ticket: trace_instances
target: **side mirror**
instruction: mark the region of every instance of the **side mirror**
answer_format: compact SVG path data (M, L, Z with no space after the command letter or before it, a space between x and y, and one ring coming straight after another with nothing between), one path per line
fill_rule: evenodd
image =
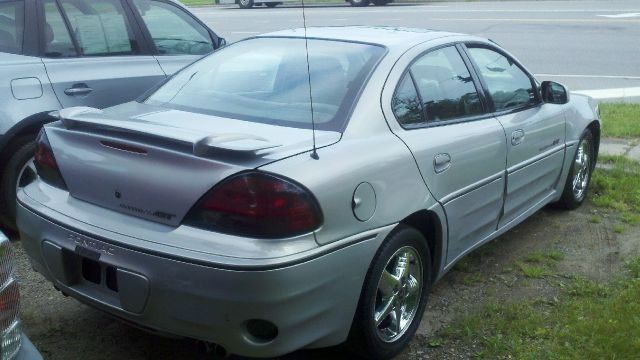
M543 81L540 88L541 90L542 99L545 103L556 104L565 104L569 102L569 93L567 89L562 85L558 83L551 81Z
M227 42L225 38L219 37L218 40L218 49L223 47L227 45Z

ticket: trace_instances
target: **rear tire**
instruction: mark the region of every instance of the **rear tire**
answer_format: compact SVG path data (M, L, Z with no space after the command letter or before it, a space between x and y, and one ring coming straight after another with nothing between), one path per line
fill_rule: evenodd
M595 167L595 154L594 137L590 129L586 129L581 136L576 152L573 159L561 198L555 205L565 209L572 210L577 208L583 203L587 196L588 188L590 183L593 170Z
M6 164L2 178L0 181L0 208L2 208L4 213L3 221L3 225L11 230L17 230L16 223L17 189L25 186L36 179L35 166L29 167L27 165L29 161L33 161L36 146L35 141L31 138L26 138L20 140L14 147L15 151Z
M347 345L366 359L389 359L400 353L414 336L424 312L431 283L431 259L426 240L419 231L409 226L399 225L389 236L378 251L371 264L365 280L358 306L351 329Z
M248 9L253 7L254 5L254 1L252 0L239 0L238 4L241 9Z
M370 4L370 0L349 0L351 6L358 7L364 7L369 5Z

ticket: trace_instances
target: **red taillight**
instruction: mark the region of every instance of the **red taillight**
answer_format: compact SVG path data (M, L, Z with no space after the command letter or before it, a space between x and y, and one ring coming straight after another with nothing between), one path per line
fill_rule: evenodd
M257 172L250 172L234 176L217 185L202 198L190 212L185 219L185 224L231 234L262 238L280 238L294 236L314 231L320 226L322 219L321 213L316 201L309 191L291 181L269 174Z
M44 129L38 134L35 157L35 162L38 173L42 180L52 185L63 189L67 188L65 183L59 171L59 169L49 142Z

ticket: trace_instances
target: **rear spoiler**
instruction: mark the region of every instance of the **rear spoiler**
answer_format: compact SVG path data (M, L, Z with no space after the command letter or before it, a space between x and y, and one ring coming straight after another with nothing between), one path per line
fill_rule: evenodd
M261 151L276 148L283 145L274 143L266 139L252 134L230 133L211 134L204 136L175 127L152 124L140 119L115 120L100 116L104 112L99 109L87 107L74 107L61 110L50 115L58 118L65 129L72 130L80 128L90 130L110 130L123 131L131 134L149 136L192 145L192 152L195 156L204 157L210 156L221 151L230 152L239 152L247 154L256 154ZM92 114L97 116L91 118Z

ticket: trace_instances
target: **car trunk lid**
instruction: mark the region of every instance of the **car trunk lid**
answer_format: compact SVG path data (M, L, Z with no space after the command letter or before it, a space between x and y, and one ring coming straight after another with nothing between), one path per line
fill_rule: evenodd
M212 187L230 175L306 151L312 148L312 130L256 123L192 113L135 103L129 103L103 111L89 108L64 109L60 113L61 123L47 127L47 134L60 169L71 196L109 209L177 227L191 207ZM341 133L320 131L316 134L319 148L339 141Z

